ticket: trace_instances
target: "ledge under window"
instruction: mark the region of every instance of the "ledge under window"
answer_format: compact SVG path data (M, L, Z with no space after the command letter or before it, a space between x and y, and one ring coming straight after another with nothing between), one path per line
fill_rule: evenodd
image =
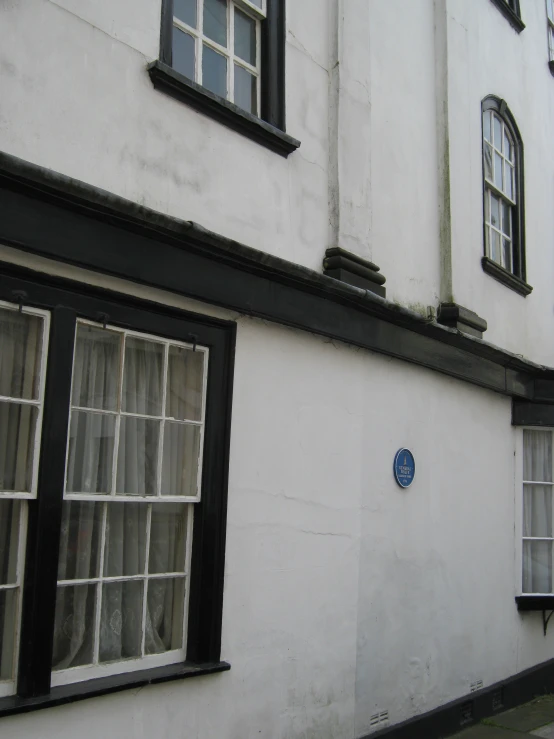
M535 611L554 610L554 594L548 594L544 595L522 595L515 598L517 605L519 611Z
M47 695L25 698L17 696L12 696L0 699L0 717L57 706L93 697L98 697L104 695L129 689L143 687L147 685L212 674L230 670L230 664L226 662L214 662L216 663L198 664L186 663L122 674L90 680L53 688Z
M195 83L160 61L156 60L148 65L147 69L153 84L155 88L211 117L232 129L285 157L292 153L300 146L300 142L279 129L240 108L234 104Z
M507 270L494 261L487 257L482 257L482 266L484 271L506 286L512 289L519 294L525 297L531 293L533 289L530 285L523 280Z
M506 18L518 33L524 30L525 26L519 14L515 12L508 4L507 0L491 0L500 11ZM517 2L517 6L519 9L519 2Z

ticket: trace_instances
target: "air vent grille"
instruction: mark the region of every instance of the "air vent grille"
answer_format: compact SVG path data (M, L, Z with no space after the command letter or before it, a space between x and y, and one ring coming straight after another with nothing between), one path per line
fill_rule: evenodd
M470 692L475 692L483 688L483 682L481 679L470 684Z
M384 711L374 714L370 718L370 726L376 726L386 724L388 724L389 720L389 715L388 711Z
M461 705L460 714L460 725L463 725L469 723L473 720L473 701L469 701Z

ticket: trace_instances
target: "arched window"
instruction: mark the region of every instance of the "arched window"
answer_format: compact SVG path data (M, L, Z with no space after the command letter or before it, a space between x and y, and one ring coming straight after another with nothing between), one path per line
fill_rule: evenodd
M525 283L524 227L523 208L523 147L521 137L514 120L504 101L490 95L482 103L483 136L484 224L485 256L483 260L483 266L485 270L510 286L525 294L529 293L531 289L523 289L517 282Z

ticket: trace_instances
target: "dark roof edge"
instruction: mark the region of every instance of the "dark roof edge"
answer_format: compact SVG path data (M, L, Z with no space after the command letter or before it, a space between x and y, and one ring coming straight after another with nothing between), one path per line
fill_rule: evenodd
M193 250L211 259L230 264L243 271L261 275L268 279L319 295L390 323L456 347L463 351L489 360L503 367L544 379L554 379L554 369L537 364L477 338L461 334L458 330L443 326L417 313L373 293L323 275L311 269L267 253L208 230L197 223L166 215L92 185L26 161L4 152L0 152L0 178L6 179L39 193L42 200L53 201L94 217L100 215L110 223L146 235L150 232L186 250Z

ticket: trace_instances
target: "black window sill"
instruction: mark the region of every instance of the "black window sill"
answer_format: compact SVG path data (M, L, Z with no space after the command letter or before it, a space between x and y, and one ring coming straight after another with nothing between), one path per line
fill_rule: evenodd
M518 596L515 598L517 605L518 611L537 611L554 610L554 594L550 595L526 595Z
M507 270L492 260L487 257L482 257L482 267L485 272L500 282L513 290L519 294L525 297L531 293L533 288L523 280Z
M212 93L160 61L156 60L148 65L147 69L154 87L159 90L209 116L239 133L285 157L292 153L300 146L300 142L279 129L243 110L234 104L219 96Z
M230 669L230 664L225 661L216 663L200 664L185 663L95 679L78 683L52 688L49 694L43 696L24 698L17 696L12 696L0 699L0 717L57 706L93 697L97 697L107 694L148 685L222 672Z
M551 74L554 76L554 60L552 60L548 63Z
M495 5L506 18L517 32L519 33L525 29L525 25L518 14L513 11L504 0L491 0Z

